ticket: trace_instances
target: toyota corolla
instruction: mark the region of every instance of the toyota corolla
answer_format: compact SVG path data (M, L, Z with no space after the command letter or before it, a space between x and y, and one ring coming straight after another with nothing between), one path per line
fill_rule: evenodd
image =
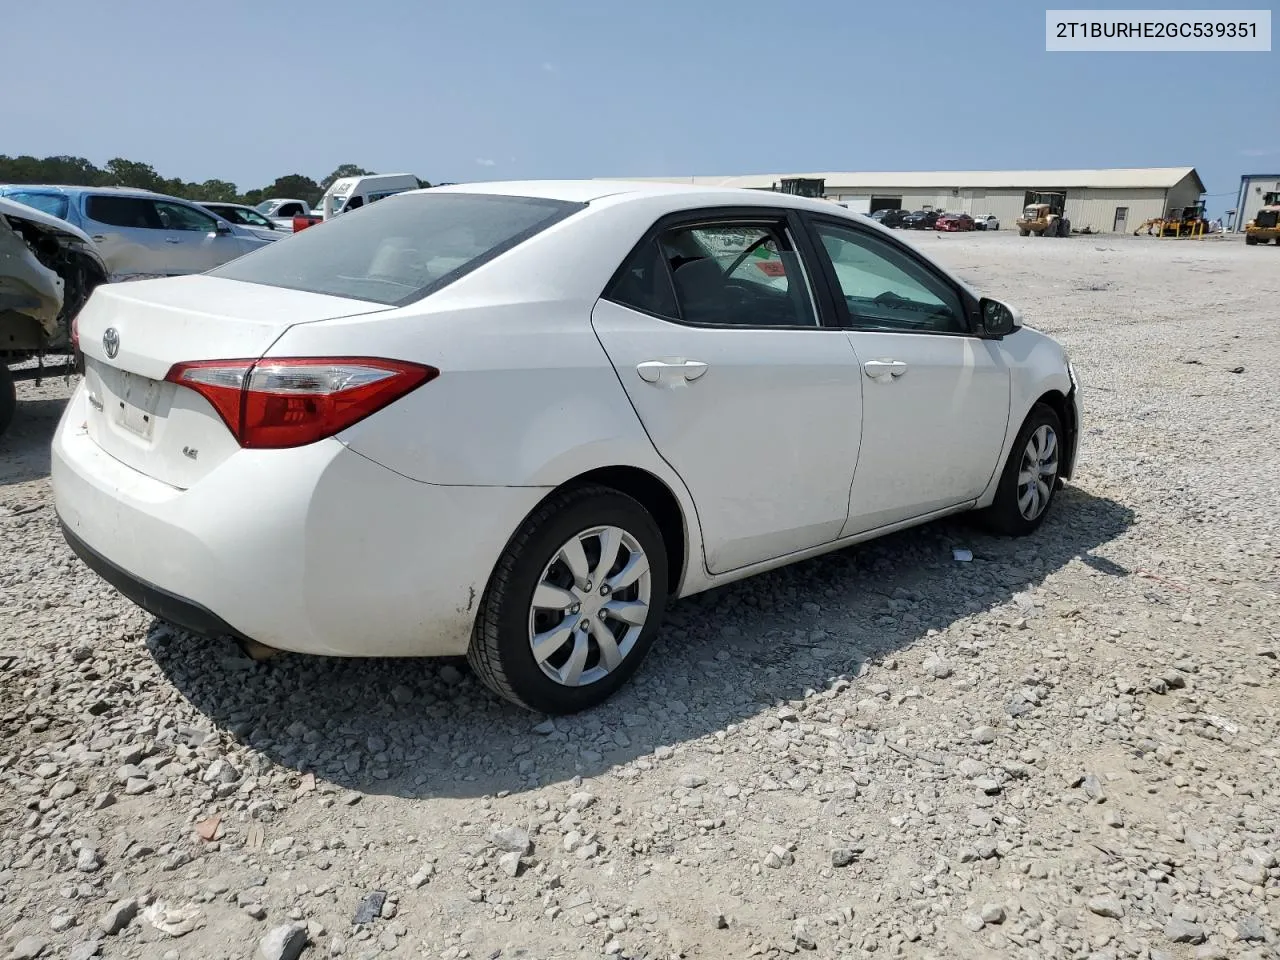
M889 231L827 202L774 193L599 181L459 185L397 195L197 276L98 287L78 319L86 371L55 433L52 473L58 513L71 548L116 588L153 614L195 634L247 639L277 650L343 656L467 655L480 678L501 696L538 711L573 712L600 702L628 679L653 644L669 600L949 514L977 509L995 531L1018 536L1036 530L1075 463L1082 409L1075 374L1060 344L1023 324L1016 309L977 293Z

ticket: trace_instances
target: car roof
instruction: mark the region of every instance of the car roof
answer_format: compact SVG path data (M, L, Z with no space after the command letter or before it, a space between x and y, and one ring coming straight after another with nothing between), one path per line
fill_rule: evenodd
M747 206L778 206L827 212L845 209L830 201L770 191L728 187L710 187L697 185L635 181L559 180L526 180L465 183L427 188L412 193L463 193L529 197L587 203L607 198L615 202L656 197L680 198L680 206L727 205L726 201Z

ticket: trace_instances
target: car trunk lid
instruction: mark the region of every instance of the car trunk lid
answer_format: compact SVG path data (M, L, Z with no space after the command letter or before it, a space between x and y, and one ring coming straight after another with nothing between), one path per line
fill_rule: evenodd
M257 359L292 325L384 311L390 308L380 304L204 276L111 284L97 288L77 320L85 360L84 382L88 397L86 428L91 438L109 455L148 476L178 488L188 488L240 448L238 442L212 405L191 389L165 381L166 374L177 363L213 359Z

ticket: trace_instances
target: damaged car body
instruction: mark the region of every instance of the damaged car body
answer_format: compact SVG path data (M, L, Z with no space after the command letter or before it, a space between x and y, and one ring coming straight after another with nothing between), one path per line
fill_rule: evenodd
M107 269L91 238L73 225L50 214L0 197L0 435L8 428L16 405L15 379L34 379L47 372L42 366L32 370L13 371L10 367L34 359L42 360L46 353L75 353L72 321L94 288L107 279Z

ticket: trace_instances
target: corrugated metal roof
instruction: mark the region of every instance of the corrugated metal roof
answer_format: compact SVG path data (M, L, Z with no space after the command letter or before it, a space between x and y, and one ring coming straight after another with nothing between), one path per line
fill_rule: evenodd
M1203 183L1193 167L1074 169L1068 170L848 172L788 173L730 176L600 178L655 182L689 183L697 185L765 189L784 178L820 178L826 181L826 190L903 188L914 189L947 188L1008 188L1029 189L1054 187L1097 188L1171 188L1189 175L1194 175L1204 193Z

